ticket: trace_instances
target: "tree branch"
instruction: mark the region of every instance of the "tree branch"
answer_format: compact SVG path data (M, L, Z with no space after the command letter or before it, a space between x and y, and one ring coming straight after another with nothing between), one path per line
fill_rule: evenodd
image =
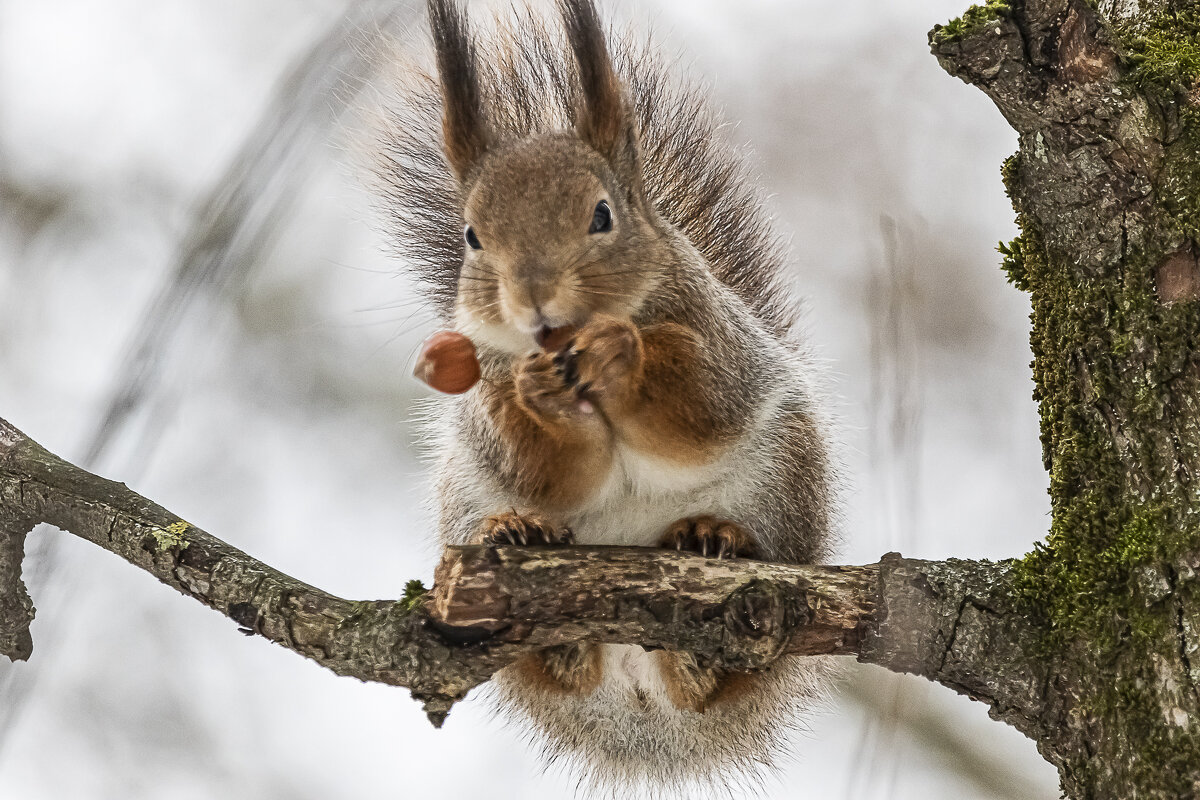
M932 51L947 71L984 92L1018 133L1019 149L1001 171L1017 214L1020 236L1001 248L1010 282L1031 296L1033 376L1052 511L1050 533L1019 566L1026 605L1051 634L1037 649L1057 652L1059 665L1045 684L1038 748L1060 771L1063 793L1071 798L1193 798L1200 784L1200 673L1193 668L1196 639L1192 621L1200 604L1197 574L1200 446L1200 193L1200 1L1188 0L989 0L930 33Z
M1008 565L966 561L926 562L889 554L878 564L862 566L791 565L744 560L718 560L672 551L625 547L452 547L443 556L432 592L412 591L400 600L352 601L336 597L288 576L212 536L120 484L93 475L52 455L0 418L0 651L14 660L28 658L32 648L28 630L34 611L19 576L23 539L35 522L47 522L104 548L235 621L244 632L258 634L342 675L409 688L436 725L466 692L527 651L583 639L695 652L703 663L745 670L766 668L781 655L852 655L895 671L914 672L990 702L997 709L1031 709L1027 687L1011 684L1012 665L1000 663L997 656L1019 658L1029 673L1024 654L1012 650L1012 630L1025 630L1030 624L1005 605Z

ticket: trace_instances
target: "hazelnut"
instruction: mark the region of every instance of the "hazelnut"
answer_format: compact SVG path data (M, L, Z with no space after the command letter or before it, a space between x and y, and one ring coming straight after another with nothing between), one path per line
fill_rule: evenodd
M455 394L466 392L481 378L481 372L474 345L468 337L453 331L440 331L428 338L423 345L413 375L433 388L444 393Z

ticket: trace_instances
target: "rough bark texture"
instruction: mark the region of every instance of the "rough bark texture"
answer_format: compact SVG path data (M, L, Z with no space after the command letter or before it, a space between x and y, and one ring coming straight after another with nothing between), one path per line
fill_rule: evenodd
M1200 784L1200 412L1200 0L1012 0L994 0L930 34L933 51L946 70L985 91L1020 135L1020 150L1003 168L1022 234L1002 249L1011 282L1032 295L1034 372L1053 513L1050 536L1024 559L996 564L963 561L925 562L888 555L874 566L828 567L713 561L672 552L622 548L451 548L430 594L412 585L402 600L354 602L334 597L271 569L126 489L60 461L0 419L0 651L16 660L30 656L32 608L19 574L25 536L36 522L47 521L111 551L255 632L345 675L409 687L437 722L471 688L527 650L581 639L691 650L705 663L764 669L780 655L845 654L898 671L915 672L988 703L992 713L1028 734L1061 773L1065 793L1074 798L1194 797Z
M449 547L430 593L412 585L401 600L355 602L333 596L276 571L124 487L62 461L0 418L0 651L14 659L29 657L32 606L20 580L21 543L33 524L45 521L112 552L233 620L243 631L261 635L343 675L411 688L436 724L467 691L528 650L585 639L692 651L705 663L741 669L767 668L781 655L849 654L896 671L915 672L990 703L997 715L1016 723L1034 710L1050 667L1024 647L1038 638L1012 606L1012 563L918 561L890 553L878 564L863 566L800 566L739 559L720 561L668 550L606 547Z
M1061 666L1047 686L1041 713L1026 730L1061 773L1064 791L1071 797L1193 797L1200 789L1200 619L1196 615L1200 448L1200 388L1197 238L1200 228L1200 164L1196 101L1200 96L1200 12L1194 1L1088 3L1081 0L992 2L931 33L932 50L946 70L984 91L1019 134L1020 151L1004 165L1004 179L1017 211L1022 235L1002 249L1011 282L1031 294L1033 368L1054 517L1049 539L1013 567L1014 587L1027 611L1047 634L1035 649L1056 655Z

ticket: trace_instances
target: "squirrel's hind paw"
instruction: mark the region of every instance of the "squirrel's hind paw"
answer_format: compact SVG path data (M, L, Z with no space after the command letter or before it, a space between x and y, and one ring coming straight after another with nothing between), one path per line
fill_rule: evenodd
M525 656L518 660L514 666L526 681L554 693L588 695L599 685L603 674L602 652L599 646L584 642L551 647Z
M569 527L555 525L543 516L535 514L521 514L511 511L489 517L483 522L474 538L474 544L491 545L569 545L574 543L573 533Z
M707 557L722 558L757 557L757 549L753 537L736 523L706 515L680 519L670 525L660 539L659 546L663 548L692 551Z

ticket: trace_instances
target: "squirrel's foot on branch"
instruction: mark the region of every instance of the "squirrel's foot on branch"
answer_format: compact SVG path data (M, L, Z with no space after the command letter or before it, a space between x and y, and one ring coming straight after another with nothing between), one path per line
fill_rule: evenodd
M752 536L736 523L706 515L680 519L668 527L659 542L660 547L671 549L692 551L707 557L722 558L757 557L757 549Z
M573 533L569 527L555 525L543 516L535 514L520 515L515 510L488 517L482 524L473 541L474 544L489 545L569 545L574 543Z

